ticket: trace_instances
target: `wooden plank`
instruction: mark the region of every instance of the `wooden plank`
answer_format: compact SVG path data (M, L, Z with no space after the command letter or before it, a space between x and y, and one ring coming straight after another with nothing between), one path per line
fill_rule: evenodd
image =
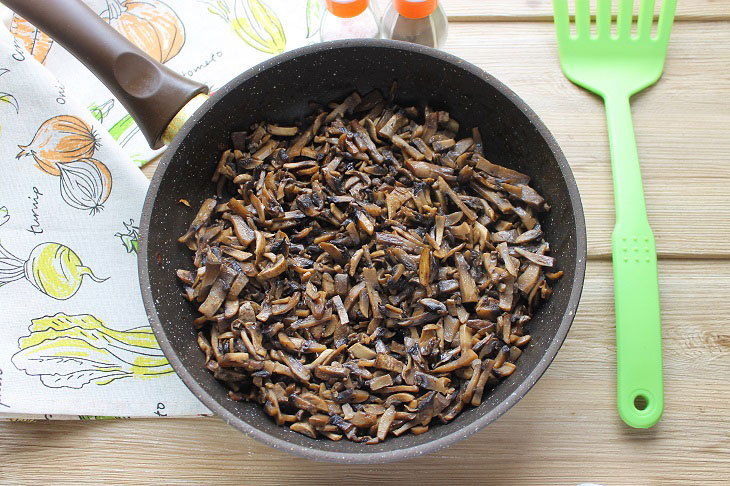
M665 364L666 410L662 421L651 430L633 430L622 424L615 410L615 347L610 263L600 261L589 264L584 296L572 330L556 360L536 387L508 414L473 437L446 450L421 458L389 466L351 466L313 463L265 447L230 428L217 419L184 419L75 422L0 423L0 476L5 484L143 484L213 483L217 485L260 484L575 484L588 481L603 484L699 484L726 481L730 474L730 437L727 431L727 404L730 400L730 338L726 325L730 304L725 295L730 281L730 262L699 261L691 266L674 261L660 263Z
M730 23L682 23L675 26L662 79L654 86L636 96L632 101L634 120L650 221L655 233L659 253L664 256L727 255L730 250L730 241L705 236L709 227L717 235L730 235L730 167L726 162L730 147L730 135L725 128L730 122L730 82L725 67L730 61ZM560 71L552 24L500 23L477 24L459 23L453 25L454 34L447 43L447 51L478 65L507 84L535 110L554 134L567 157L578 181L586 214L590 255L604 257L610 255L610 238L614 217L610 162L604 110L600 99L569 82Z
M730 241L713 241L703 235L711 227L716 234L730 235L730 168L726 162L730 147L730 136L725 128L730 122L730 78L726 77L725 67L730 61L730 27L722 23L685 23L675 25L663 76L659 83L633 98L633 111L649 216L661 255L728 255ZM454 34L447 44L447 50L485 69L514 89L539 114L556 137L571 164L580 187L587 219L590 254L594 256L610 256L610 237L613 224L613 197L605 116L601 100L569 82L559 69L552 25L530 23L510 24L462 24L453 25Z
M451 21L510 21L519 20L542 21L552 21L552 0L442 0L441 2ZM675 19L680 21L689 20L730 20L730 0L692 0L692 1L678 1ZM655 12L658 16L661 5L661 0L655 0ZM613 0L613 11L615 12L619 1ZM568 0L572 13L575 0ZM634 12L638 12L639 1L635 1ZM591 0L592 5L596 5L596 0Z
M655 85L633 99L633 111L650 221L654 230L659 256L713 257L730 255L730 166L727 162L730 146L730 81L725 67L730 64L730 23L682 23L675 26L663 78ZM605 258L610 256L610 238L614 220L612 182L604 111L600 99L570 83L559 68L552 24L535 23L454 23L446 50L483 68L515 90L540 116L556 137L568 159L578 181L586 214L590 257ZM143 170L149 177L155 166L149 166Z

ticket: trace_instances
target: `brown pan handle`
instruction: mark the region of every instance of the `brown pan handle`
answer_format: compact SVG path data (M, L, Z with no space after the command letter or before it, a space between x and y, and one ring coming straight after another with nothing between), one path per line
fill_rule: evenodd
M133 117L152 148L159 148L162 144L162 137L168 125L187 103L197 95L209 91L205 85L183 77L153 59L118 33L80 0L1 0L5 5L66 48L102 81Z

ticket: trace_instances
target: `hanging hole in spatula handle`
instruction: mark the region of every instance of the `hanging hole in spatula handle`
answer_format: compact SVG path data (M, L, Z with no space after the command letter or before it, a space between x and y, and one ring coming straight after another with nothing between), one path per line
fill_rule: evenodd
M117 32L80 0L2 0L5 5L66 48L102 81L133 117L152 148L159 148L162 144L161 137L169 123L187 102L199 93L207 93L208 89L205 85L183 77L152 58Z

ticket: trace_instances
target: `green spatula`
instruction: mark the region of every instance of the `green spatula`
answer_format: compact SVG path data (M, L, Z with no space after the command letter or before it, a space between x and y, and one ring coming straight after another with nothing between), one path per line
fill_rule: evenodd
M663 391L660 312L655 242L647 217L637 150L633 129L629 100L631 96L656 82L661 76L677 0L663 0L655 36L651 34L654 17L654 0L640 0L636 35L632 35L633 0L619 0L615 35L611 32L612 0L597 0L595 35L591 33L590 0L575 0L575 35L571 34L568 0L553 0L560 59L563 71L572 82L603 97L606 107L613 175L616 221L612 237L617 346L617 401L619 413L624 422L632 427L647 428L657 423L663 413Z

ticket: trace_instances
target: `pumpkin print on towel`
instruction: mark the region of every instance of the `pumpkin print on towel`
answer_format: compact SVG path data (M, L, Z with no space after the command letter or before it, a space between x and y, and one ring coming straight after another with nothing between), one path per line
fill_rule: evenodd
M117 380L126 378L149 379L174 373L172 368L162 352L149 325L123 331L119 331L110 328L101 320L90 314L73 315L59 314L33 319L29 328L30 334L20 338L18 342L20 350L12 356L11 361L16 368L30 376L38 376L42 384L50 388L68 388L79 389L88 384L107 385Z
M21 42L26 51L42 64L45 63L48 53L53 44L53 40L49 36L42 32L27 21L15 13L11 19L10 31L15 38Z
M107 0L107 9L101 13L101 17L126 38L158 62L164 63L175 57L181 50L185 41L185 31L183 23L173 9L163 2L156 0L128 1L115 0Z
M69 115L60 115L44 121L28 145L19 145L20 151L16 158L32 157L39 169L46 173L60 178L60 192L63 199L69 206L95 214L103 209L103 204L109 197L112 187L112 176L106 165L92 157L99 146L97 136L92 127L80 118Z
M108 279L97 278L88 266L84 266L79 256L70 248L62 244L53 242L47 242L38 245L33 249L27 260L19 258L8 251L0 243L0 288L4 285L22 279L26 279L36 288L48 296L58 300L65 300L70 298L79 290L86 275L95 282L101 283Z

